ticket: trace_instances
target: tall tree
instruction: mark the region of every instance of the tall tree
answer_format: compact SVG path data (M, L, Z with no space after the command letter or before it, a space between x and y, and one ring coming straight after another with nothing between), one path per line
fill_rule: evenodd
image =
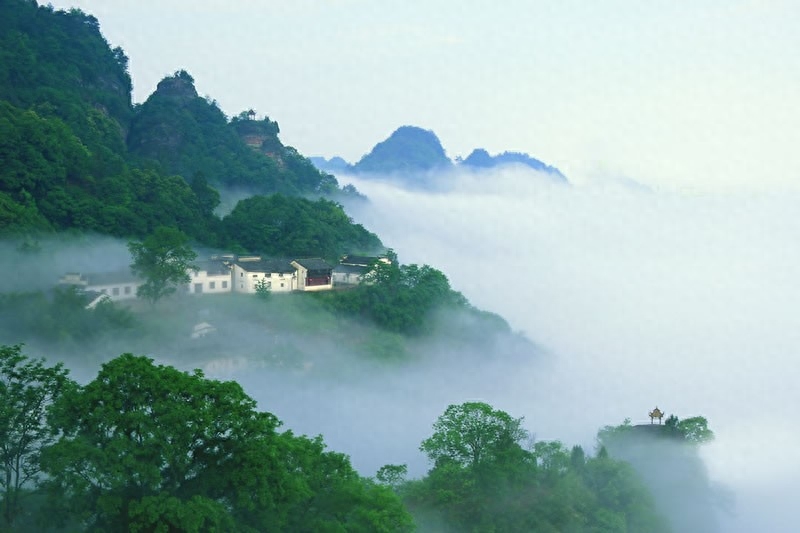
M43 359L30 359L22 353L20 345L10 346L0 346L0 458L2 498L2 530L13 530L14 523L21 510L21 498L26 490L39 481L40 475L39 453L41 449L55 440L47 424L48 411L55 400L73 384L61 363L48 367Z
M177 229L168 227L158 227L153 234L141 241L132 241L127 244L133 259L131 270L146 280L137 290L137 296L148 300L153 304L162 298L175 292L178 286L189 284L190 280L189 270L197 270L191 263L198 256L189 245L187 236Z
M389 489L359 477L346 455L326 451L321 438L295 437L291 432L277 433L281 422L272 414L255 411L256 402L245 394L238 384L206 379L201 372L187 373L132 354L124 354L103 366L96 379L64 396L54 408L53 425L62 431L62 437L43 451L42 462L54 507L49 517L82 522L89 531L337 531L368 532L411 531L414 525L397 496Z
M279 442L276 430L280 423L272 414L256 412L255 403L236 383L208 380L199 372L185 373L171 367L156 365L148 358L125 354L104 365L94 381L64 397L55 410L55 423L63 432L63 437L44 452L43 465L49 476L49 485L69 512L86 521L90 530L108 531L151 530L232 530L231 508L258 510L260 517L268 516L272 522L263 524L268 531L285 519L280 513L281 502L292 495L291 481L275 449Z
M445 460L464 466L475 467L485 461L496 459L512 448L519 448L520 443L528 437L528 432L521 426L523 418L515 419L503 411L494 409L488 404L481 402L467 402L460 405L450 405L433 425L434 432L432 436L422 442L420 449L433 461L438 464Z

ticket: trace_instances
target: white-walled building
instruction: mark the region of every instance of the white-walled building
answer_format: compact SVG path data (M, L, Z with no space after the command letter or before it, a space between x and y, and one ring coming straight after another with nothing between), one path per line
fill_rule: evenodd
M232 292L231 267L229 264L220 260L212 260L197 263L198 271L189 270L191 280L187 287L187 292L191 294Z
M298 259L291 262L291 264L297 271L297 289L303 291L312 291L331 290L333 286L331 265L319 258L309 258L305 259Z
M288 293L294 291L318 291L334 289L334 268L321 258L310 258L291 260L283 258L263 258L259 256L231 256L212 256L211 260L196 263L197 270L189 270L190 282L184 287L187 294L212 294L234 292L255 294L260 285L275 293ZM136 290L145 281L130 272L115 272L90 274L68 273L59 280L59 284L76 286L87 292L96 292L116 301L136 298ZM366 264L341 265L340 275L351 275L341 280L342 284L357 284L363 281L363 273L368 269ZM362 263L376 258L357 258Z
M390 264L390 260L385 257L362 256L346 255L339 261L341 262L332 269L332 280L334 285L344 285L349 286L361 284L364 280L365 276L377 261L385 264Z
M290 292L298 289L298 278L297 271L287 259L263 259L259 256L246 257L242 256L232 263L232 280L234 292L251 293L256 293L258 285L262 283L273 293Z
M112 301L117 301L136 298L136 292L138 287L143 284L143 280L128 271L122 271L120 272L85 274L75 273L68 273L59 280L59 285L69 285L78 287L87 292L95 292L107 295Z

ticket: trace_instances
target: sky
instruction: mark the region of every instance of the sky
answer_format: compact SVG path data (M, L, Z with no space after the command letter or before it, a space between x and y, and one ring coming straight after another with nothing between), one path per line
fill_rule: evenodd
M613 174L669 190L756 190L797 187L800 107L792 104L800 84L800 32L800 3L790 0L602 0L421 1L417 0L296 0L289 2L242 0L57 0L54 7L76 6L98 17L107 40L128 53L136 103L144 101L162 78L183 67L194 76L199 94L213 98L230 117L250 108L279 122L282 141L309 156L341 156L353 163L402 124L434 130L451 157L466 156L477 146L493 152L523 151L561 169L575 183Z

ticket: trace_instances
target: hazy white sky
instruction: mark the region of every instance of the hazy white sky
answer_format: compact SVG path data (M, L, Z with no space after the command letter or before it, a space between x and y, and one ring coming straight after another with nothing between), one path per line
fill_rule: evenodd
M451 158L481 146L492 152L522 150L564 170L574 182L600 175L623 176L660 187L708 189L794 187L799 175L800 107L793 102L800 87L800 2L789 0L524 0L487 1L351 0L199 0L57 0L55 7L76 6L97 16L109 43L122 46L130 57L135 101L144 101L162 77L184 67L195 77L198 91L215 99L229 116L249 107L280 122L282 140L307 155L342 156L354 162L400 125L411 124L436 131Z

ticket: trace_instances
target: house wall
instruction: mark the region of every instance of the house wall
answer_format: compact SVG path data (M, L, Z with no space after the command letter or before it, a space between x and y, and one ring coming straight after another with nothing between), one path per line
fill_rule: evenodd
M292 264L297 270L297 289L304 291L316 291L331 290L333 287L332 277L327 278L327 283L320 283L318 279L314 279L310 280L308 277L308 270L298 263L293 261Z
M207 271L201 270L196 272L190 271L191 280L187 287L187 293L193 294L206 293L221 293L232 292L232 282L230 273L219 273L211 274Z
M278 273L256 272L247 271L238 264L234 264L232 271L233 292L256 294L256 285L260 280L264 280L270 284L270 288L273 293L284 292L290 292L297 289L297 276L292 273Z
M333 285L341 284L344 285L357 285L362 283L363 279L363 274L352 272L338 272L334 270L332 273L332 281Z
M116 301L132 299L136 298L136 294L137 288L143 283L131 282L121 282L123 283L98 284L96 285L88 284L83 288L88 291L96 291L108 295L112 301Z

